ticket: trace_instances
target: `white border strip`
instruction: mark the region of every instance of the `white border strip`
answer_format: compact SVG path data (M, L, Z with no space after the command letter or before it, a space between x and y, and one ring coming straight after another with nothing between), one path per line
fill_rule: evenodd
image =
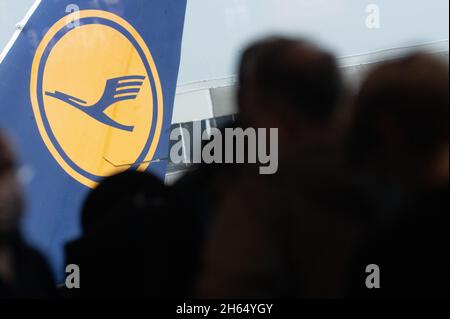
M412 51L417 50L432 53L449 52L449 40L447 39L424 43L420 43L409 46L391 48L382 50L359 54L350 56L338 57L338 63L341 68L345 68L354 66L370 64L404 56ZM178 85L176 92L178 94L182 94L197 91L223 87L233 86L237 84L237 76L232 76L220 79L213 79L189 83Z
M433 54L449 51L449 39L444 39L431 42L420 43L407 46L397 47L375 51L338 58L339 65L343 68L361 65L371 64L379 62L402 57L407 55L414 51L418 51Z
M16 25L16 29L13 35L5 47L0 54L0 64L1 64L10 50L13 46L15 42L24 28L28 21L40 4L42 0L35 0L35 1L30 8L23 19Z

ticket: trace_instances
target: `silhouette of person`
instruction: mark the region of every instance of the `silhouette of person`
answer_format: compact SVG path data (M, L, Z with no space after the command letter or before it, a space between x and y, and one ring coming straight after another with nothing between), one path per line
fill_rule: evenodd
M56 289L51 272L45 260L37 251L32 248L23 240L19 230L19 223L22 215L23 207L23 198L22 191L16 176L16 164L11 147L6 140L4 133L0 131L0 299L33 298L52 298L56 297Z
M206 243L196 290L198 297L239 298L295 297L342 297L345 290L344 274L359 231L359 222L353 218L359 206L352 196L351 187L344 182L347 177L341 150L341 142L335 129L335 116L342 107L341 101L344 91L337 63L332 55L301 39L269 38L256 43L244 51L240 65L238 102L240 125L245 127L266 128L277 128L279 137L279 171L273 175L260 175L249 167L243 167L238 178L228 190L217 210Z
M449 227L448 204L448 169L449 159L448 138L449 90L448 65L424 53L415 53L407 57L383 63L371 71L361 88L357 101L354 127L351 136L351 149L353 164L359 175L359 188L363 190L365 199L373 209L370 218L370 231L361 248L353 273L362 275L354 277L354 296L372 298L448 298L448 257ZM365 267L369 264L376 264L380 267L381 289L368 290L365 285Z
M155 298L184 297L187 290L190 270L186 262L191 252L184 236L185 225L182 213L172 201L168 191L160 180L150 174L132 171L129 171L107 178L88 195L82 213L83 235L77 240L66 245L66 263L80 266L81 288L64 292L70 298Z

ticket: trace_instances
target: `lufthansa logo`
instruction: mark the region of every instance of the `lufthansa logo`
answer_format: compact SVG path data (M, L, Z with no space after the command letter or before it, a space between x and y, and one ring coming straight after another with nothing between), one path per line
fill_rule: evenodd
M94 10L83 10L65 17L54 24L45 35L35 54L31 72L30 95L36 122L41 136L50 153L63 169L77 181L91 188L96 186L101 179L112 174L127 170L146 170L152 160L159 142L163 120L163 93L156 65L145 42L134 28L119 16L104 11ZM74 28L74 19L78 20Z

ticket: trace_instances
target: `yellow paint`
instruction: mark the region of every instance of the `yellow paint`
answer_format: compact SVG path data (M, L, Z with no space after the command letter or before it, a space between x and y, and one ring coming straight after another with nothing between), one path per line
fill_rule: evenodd
M157 125L150 149L138 170L146 170L155 153L159 141L163 119L163 103L162 90L157 69L150 52L143 40L134 28L119 16L107 12L95 10L85 10L73 14L81 18L92 17L100 17L114 21L131 33L144 52L152 74L147 74L144 64L138 52L131 42L117 30L101 24L82 25L66 33L54 46L46 63L43 76L43 90L38 94L43 94L44 109L54 135L64 151L71 160L84 170L92 174L104 177L128 169L138 158L147 142L152 125ZM118 102L110 106L105 113L120 124L134 126L133 132L124 131L101 123L79 110L61 101L43 93L59 91L84 100L88 106L96 103L102 95L107 80L128 75L144 75L146 78L136 99ZM32 67L30 91L33 109L40 134L48 149L57 162L68 174L81 183L89 187L96 187L96 182L79 173L64 160L51 141L42 121L42 115L40 111L36 94L39 64L45 49L56 33L73 20L69 15L55 23L45 35L36 52ZM152 96L151 81L155 82L156 96ZM153 106L158 107L157 118L153 118Z

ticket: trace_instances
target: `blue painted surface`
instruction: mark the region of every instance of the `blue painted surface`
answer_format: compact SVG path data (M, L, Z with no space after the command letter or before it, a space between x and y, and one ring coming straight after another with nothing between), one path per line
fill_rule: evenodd
M66 6L73 1L43 0L29 21L0 67L0 126L7 131L15 143L21 164L27 167L33 174L31 181L25 185L27 200L27 209L23 223L22 230L27 240L46 255L59 281L63 278L64 263L63 248L65 243L80 234L80 208L89 189L76 181L65 172L50 154L40 135L35 121L30 99L30 78L31 68L36 49L49 28L57 21L66 15ZM93 9L107 11L118 15L130 23L142 37L151 51L158 70L163 90L164 106L164 117L161 138L154 159L167 159L169 137L175 91L180 59L181 44L186 5L186 0L123 0L114 2L99 0L82 0L76 2L81 10ZM149 170L164 179L167 163L162 161L149 166Z

